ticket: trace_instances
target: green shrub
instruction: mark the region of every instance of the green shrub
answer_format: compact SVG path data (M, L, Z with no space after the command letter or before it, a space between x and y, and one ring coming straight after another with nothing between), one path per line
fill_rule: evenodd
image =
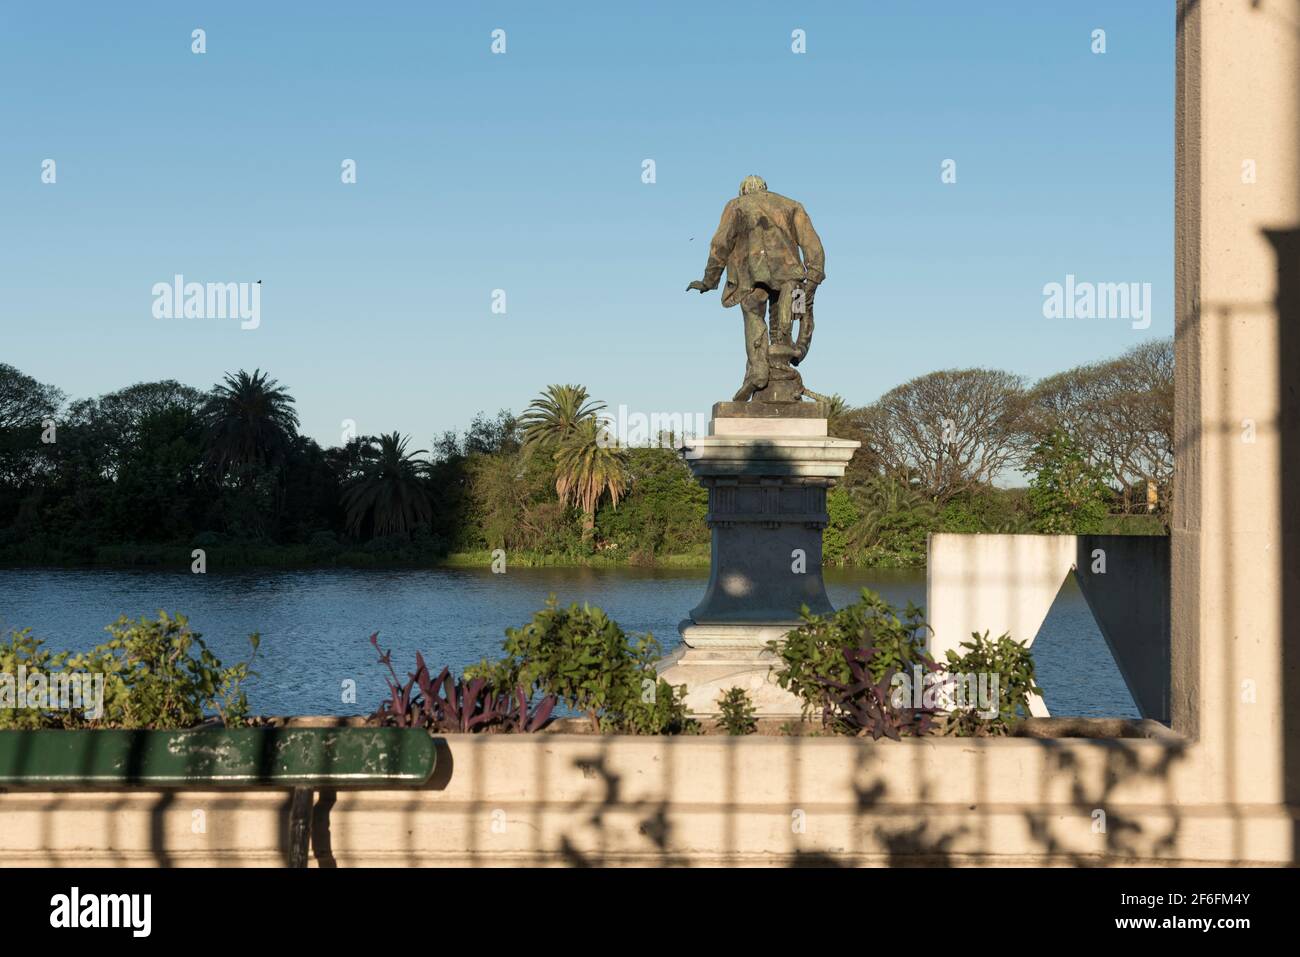
M936 668L924 646L929 628L920 609L909 603L902 613L869 589L862 589L862 599L828 616L811 615L804 607L800 627L788 633L783 642L769 642L768 648L781 659L775 673L776 682L802 699L805 715L820 714L824 725L842 733L921 734L930 729L922 709L914 712L904 704L896 707L887 693L887 675L901 671L912 682L918 665L925 676ZM1042 693L1035 682L1035 666L1028 646L1005 635L991 641L986 633L960 645L964 652L947 651L945 670L948 674L997 676L997 714L982 714L977 706L950 708L943 733L960 736L995 736L1008 734L1014 722L1029 714L1028 696Z
M1028 697L1032 694L1042 694L1036 683L1035 665L1027 643L1014 641L1007 633L991 641L987 631L982 635L973 632L971 641L960 643L965 652L960 654L953 650L947 652L947 672L966 675L996 675L998 679L996 716L981 714L975 706L950 709L944 733L960 736L1005 736L1016 721L1029 715Z
M669 448L627 448L627 472L630 482L627 494L615 507L607 501L599 510L595 519L598 536L602 541L617 543L625 554L636 556L635 564L652 565L656 555L679 554L709 542L709 532L705 519L709 494L698 483L677 452Z
M844 490L850 497L856 520L843 531L845 555L861 565L904 567L923 565L926 560L928 534L935 529L936 513L934 503L919 491L894 478L873 476L864 483ZM832 496L828 496L828 509L832 503ZM847 510L840 510L847 517Z
M681 733L696 730L684 703L684 686L675 688L657 676L655 665L662 653L658 642L650 634L630 637L600 609L585 604L559 608L553 595L527 625L506 631L505 658L495 664L484 662L468 673L487 677L498 687L522 687L557 696L565 706L588 715L595 730L641 734Z
M947 501L940 511L936 531L956 533L991 533L1008 534L1028 531L1028 521L1022 506L1025 498L1024 490L1011 490L995 488L991 486L982 486L962 493Z
M312 533L307 543L309 548L314 551L325 552L336 552L340 549L338 539L334 532L327 530L319 530Z
M28 673L56 674L63 671L67 652L55 655L43 648L43 641L32 636L30 628L11 632L7 642L0 645L0 675L11 676L16 685L22 668ZM18 708L15 689L15 701L0 699L0 729L29 730L63 726L74 717L70 712L49 712L32 707ZM6 694L11 691L6 687L0 694Z
M801 610L802 624L779 641L768 642L768 649L780 658L774 677L779 685L802 699L805 715L825 712L829 702L825 678L847 685L851 677L850 666L844 655L845 649L873 649L868 668L871 678L878 682L890 669L910 672L912 665L929 660L924 648L928 629L920 610L909 602L902 616L877 593L864 587L860 600L826 616L811 615L806 606Z
M8 643L0 646L0 672L16 676L21 665L27 673L103 675L103 710L98 717L89 717L84 710L0 708L0 728L71 728L182 729L197 725L212 711L229 727L242 725L248 716L248 704L242 685L253 673L250 667L261 638L255 633L249 638L253 650L248 661L225 668L183 617L160 612L157 618L131 621L124 616L107 628L112 638L85 653L50 653L27 630L12 632Z
M732 687L723 693L718 700L720 710L719 723L728 734L734 736L754 734L757 729L756 713L752 702L747 692L741 687Z
M822 713L822 727L851 736L870 735L875 741L884 736L900 741L903 736L922 736L931 731L934 707L924 705L917 707L896 687L895 680L901 674L890 667L879 678L872 675L872 663L879 653L874 647L844 648L842 654L850 673L850 680L846 683L821 675L815 675L813 679L822 686L824 705ZM927 672L935 668L928 660L922 668Z

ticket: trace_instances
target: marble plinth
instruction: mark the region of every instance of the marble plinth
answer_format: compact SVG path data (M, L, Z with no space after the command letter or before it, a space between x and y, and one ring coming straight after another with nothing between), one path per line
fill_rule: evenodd
M841 477L859 442L828 437L825 419L808 412L816 406L789 402L791 408L774 410L762 403L719 403L707 436L688 440L683 457L709 494L708 522L712 535L711 570L704 597L679 627L684 644L660 663L660 674L673 685L686 684L688 705L698 714L717 713L717 695L736 685L748 691L760 715L797 715L800 701L772 682L773 657L765 646L798 625L801 605L823 615L832 611L822 577L822 533L827 523L826 494Z

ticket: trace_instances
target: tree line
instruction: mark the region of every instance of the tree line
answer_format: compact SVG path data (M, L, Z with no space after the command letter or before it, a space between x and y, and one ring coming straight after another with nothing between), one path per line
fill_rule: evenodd
M1033 382L1011 372L978 368L941 371L920 376L893 389L868 406L850 407L836 396L828 404L831 433L862 442L842 485L830 495L831 526L827 536L828 553L859 561L923 562L925 537L929 532L1166 533L1174 492L1173 453L1173 342L1151 340L1110 359L1083 365Z
M168 380L140 383L94 398L69 399L59 390L0 362L0 563L172 564L189 558L191 548L215 549L230 562L252 564L431 562L503 549L525 560L708 561L707 498L673 448L622 448L604 431L603 406L580 385L550 385L521 413L478 414L466 430L434 437L424 449L397 432L354 438L329 448L300 433L295 401L288 389L262 370L232 372L207 390ZM1162 531L1172 496L1172 342L1148 342L1114 359L1079 367L1032 384L1010 372L982 369L946 370L913 379L860 408L836 396L824 403L832 434L862 441L843 482L828 499L827 558L833 562L908 564L922 561L929 531Z

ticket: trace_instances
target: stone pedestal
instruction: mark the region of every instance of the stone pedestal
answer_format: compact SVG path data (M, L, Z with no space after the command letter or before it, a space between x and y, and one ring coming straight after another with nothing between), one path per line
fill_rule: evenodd
M827 437L827 423L813 403L716 403L708 436L688 440L683 457L709 493L708 523L712 533L711 573L703 599L679 626L684 644L660 663L660 674L673 685L687 684L687 704L698 714L716 714L719 694L736 685L748 691L760 715L799 715L801 702L771 680L772 656L764 649L767 641L780 638L798 624L801 604L818 614L832 611L822 579L822 532L827 523L826 492L840 479L859 442Z

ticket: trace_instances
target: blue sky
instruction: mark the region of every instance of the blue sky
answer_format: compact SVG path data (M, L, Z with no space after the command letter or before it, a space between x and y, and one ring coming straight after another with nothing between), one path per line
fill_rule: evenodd
M435 434L464 427L477 410L520 409L548 382L584 382L596 398L640 412L703 412L738 388L744 368L740 310L683 289L699 275L722 207L748 172L804 203L827 249L827 281L817 294L817 336L801 370L809 387L863 404L909 378L937 369L986 365L1038 377L1172 333L1174 2L1169 2L914 2L641 4L259 3L5 4L0 19L0 286L4 293L0 359L75 396L97 395L138 381L172 377L205 388L234 368L265 368L296 395L305 433L335 445L345 418L365 434L400 429L424 448ZM179 273L196 282L263 281L259 329L220 320L154 319L151 287ZM1153 323L1139 332L1123 319L1044 319L1042 287L1070 273L1085 281L1152 283ZM491 31L506 30L506 54L491 54ZM357 161L357 184L340 182L343 160ZM57 161L57 183L41 183L41 162ZM207 53L191 53L193 29L206 30ZM807 53L791 53L793 29L806 30ZM957 183L940 182L943 160L956 160ZM1091 32L1105 29L1107 52L1091 53ZM506 314L491 312L493 289L506 290ZM656 183L642 183L642 160L655 160Z

